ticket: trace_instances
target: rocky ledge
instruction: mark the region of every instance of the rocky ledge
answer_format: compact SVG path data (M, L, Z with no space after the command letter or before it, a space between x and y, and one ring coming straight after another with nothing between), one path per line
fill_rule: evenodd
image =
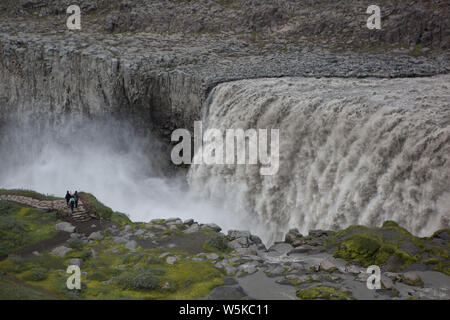
M83 222L72 219L64 213L32 208L34 202L28 201L25 207L10 197L0 201L1 231L5 236L1 238L0 285L1 297L15 280L13 292L19 292L22 298L46 297L55 299L66 298L82 299L103 298L119 299L123 298L180 299L450 299L449 230L441 230L427 238L417 238L394 222L388 221L378 228L354 226L338 231L312 230L304 237L294 228L286 234L285 241L275 243L267 249L259 237L247 231L231 230L225 233L215 223L203 224L190 219L183 221L179 218L157 219L147 222L130 222L123 214L114 212L100 203L91 195L82 193L87 205L99 218ZM79 265L82 272L82 289L73 291L63 287L68 275L64 271L70 265ZM371 274L366 271L370 265L379 266L381 271L380 288L375 290L368 289L367 280ZM36 193L21 193L16 196L37 198ZM38 200L60 201L40 195ZM8 233L9 228L15 230L14 234ZM1 191L10 195L15 191Z

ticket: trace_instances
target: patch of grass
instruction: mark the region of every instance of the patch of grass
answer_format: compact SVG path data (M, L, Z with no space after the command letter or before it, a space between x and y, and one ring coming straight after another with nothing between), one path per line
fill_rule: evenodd
M123 213L113 211L112 209L106 206L102 203L93 195L89 193L83 192L79 192L80 199L87 202L87 206L89 211L104 219L106 219L121 225L125 224L129 224L132 222L127 215Z
M156 290L161 288L163 279L162 280L160 276L166 272L160 269L144 268L139 268L138 270L124 273L115 280L124 290L130 289L137 290Z
M0 274L0 300L41 300L54 299L51 296L40 291L21 284L13 281L6 276Z
M309 300L315 299L336 300L347 300L354 299L345 292L332 287L322 286L313 287L306 289L297 291L296 294L300 299Z
M38 209L22 207L21 206L10 202L0 201L0 255L8 253L40 241L53 237L57 233L54 227L57 223L56 212L48 212Z
M0 195L13 195L29 197L39 200L60 200L64 198L60 197L56 197L51 195L45 195L31 190L19 189L9 189L11 190L5 189L0 189Z
M75 238L73 238L68 240L68 245L73 249L79 251L83 249L83 241L81 239Z
M203 249L210 252L216 252L221 254L224 253L229 252L230 250L228 246L228 241L225 236L216 235L206 240L203 244Z
M23 275L23 279L29 281L36 281L34 282L46 280L48 278L48 274L46 269L38 267L36 268L34 268L29 271L28 271Z

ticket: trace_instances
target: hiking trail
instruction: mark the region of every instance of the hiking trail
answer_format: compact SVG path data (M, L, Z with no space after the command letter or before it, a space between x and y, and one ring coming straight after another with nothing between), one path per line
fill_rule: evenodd
M90 220L94 218L85 207L85 205L81 199L80 200L76 209L75 207L72 215L70 208L66 205L66 200L40 200L30 197L15 195L0 195L0 200L11 201L20 204L39 209L44 210L53 210L63 214L69 218L77 222L85 222Z

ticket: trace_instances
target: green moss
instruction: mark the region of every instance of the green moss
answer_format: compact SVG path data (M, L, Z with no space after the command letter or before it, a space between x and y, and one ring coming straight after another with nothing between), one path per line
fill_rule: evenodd
M353 298L345 292L332 287L322 286L317 286L306 289L297 291L296 294L300 299L309 300L314 299L337 300L349 300Z
M428 258L430 259L426 259L423 263L427 265L435 265L439 264L440 261L438 259L434 258Z
M371 264L374 260L375 254L382 244L382 241L380 237L374 234L370 233L361 233L363 232L351 235L347 240L343 241L335 252L335 256L345 259L350 260L361 262L363 265L367 266Z

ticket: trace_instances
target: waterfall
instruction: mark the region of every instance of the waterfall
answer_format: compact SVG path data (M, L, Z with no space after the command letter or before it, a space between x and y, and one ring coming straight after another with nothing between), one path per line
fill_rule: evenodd
M188 174L188 182L193 191L220 204L231 218L237 216L247 218L244 227L258 233L268 243L279 240L289 228L297 227L303 234L312 229L340 229L355 224L379 226L386 220L394 220L416 235L425 236L441 228L450 227L450 75L444 75L427 78L383 79L289 78L243 80L220 84L212 90L204 107L203 128L226 129L279 129L279 171L274 175L262 176L257 165L192 165Z

